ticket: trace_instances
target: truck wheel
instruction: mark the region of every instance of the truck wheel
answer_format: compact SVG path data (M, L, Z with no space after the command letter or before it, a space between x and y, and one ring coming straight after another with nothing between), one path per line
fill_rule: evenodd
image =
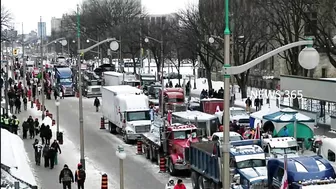
M199 189L198 182L198 174L196 172L192 172L191 174L192 188L193 189Z
M173 162L171 158L169 158L168 169L170 173L171 176L175 176L177 171L176 170L174 166Z
M199 189L205 189L204 186L204 180L203 176L199 176L198 181Z
M129 144L130 142L130 141L127 136L126 131L123 135L123 139L126 144Z
M149 153L149 149L147 145L144 149L143 147L143 150L145 154L144 154L146 158L146 159L150 159Z

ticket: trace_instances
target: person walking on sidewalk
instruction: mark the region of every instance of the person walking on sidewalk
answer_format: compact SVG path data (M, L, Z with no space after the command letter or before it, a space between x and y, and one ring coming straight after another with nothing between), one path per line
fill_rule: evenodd
M49 161L50 169L53 169L54 168L55 158L57 152L55 148L52 146L50 146L48 153Z
M43 149L43 153L42 151L44 159L44 166L45 168L49 167L49 152L50 148L48 144L46 144Z
M75 173L75 181L77 184L78 189L84 189L84 184L86 177L86 173L82 166L83 165L79 163L77 167L78 168Z
M35 136L38 136L39 132L40 128L39 130L39 123L38 118L35 118L34 124Z
M52 132L49 125L47 125L45 131L45 135L44 135L46 140L46 144L50 145L50 141L52 137Z
M45 139L46 127L44 124L45 123L42 123L40 129L40 137L42 141L42 145L43 144L45 143Z
M63 169L61 171L59 177L59 183L62 183L63 185L63 189L71 189L71 183L75 182L74 181L74 179L72 171L69 169L67 164L65 164Z
M33 146L35 153L35 159L36 165L37 165L39 166L41 161L41 157L42 145L40 144L38 139L35 139L35 143L34 141Z
M59 155L57 155L59 151L59 154L61 154L61 150L59 145L57 141L58 140L54 140L54 141L51 145L52 148L55 149L55 153L56 151L54 159L54 164L57 165L58 163L58 159L57 156Z
M27 121L27 122L29 126L29 131L30 139L31 139L35 138L34 127L34 121L30 115Z
M99 110L100 102L97 96L94 101L94 105L96 108L96 112L100 111Z
M250 110L252 102L250 98L249 96L245 102L246 106L246 110L249 114L250 112Z
M28 101L25 95L23 98L24 108L24 110L27 111L27 105Z
M15 113L18 114L21 112L21 103L20 98L18 95L15 100L15 104L16 110L15 108Z
M29 128L29 123L28 125L27 121L24 121L22 124L23 135L23 139L27 139L27 135Z

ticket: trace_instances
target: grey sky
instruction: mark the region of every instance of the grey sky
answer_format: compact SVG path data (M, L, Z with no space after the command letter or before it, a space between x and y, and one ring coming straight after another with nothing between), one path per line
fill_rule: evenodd
M47 23L47 34L50 34L50 21L52 17L61 17L63 13L70 12L76 9L76 5L82 0L2 0L1 2L6 8L10 10L13 15L15 28L21 33L21 24L23 21L24 29L24 33L28 33L32 30L37 30L37 25L42 15L42 21ZM168 13L175 12L180 9L184 8L191 3L197 3L197 0L142 0L143 5L150 14L164 14Z

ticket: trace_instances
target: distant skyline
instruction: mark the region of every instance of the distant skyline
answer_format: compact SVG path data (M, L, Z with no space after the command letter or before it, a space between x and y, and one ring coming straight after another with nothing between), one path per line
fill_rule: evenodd
M40 20L40 16L42 16L42 22L46 22L47 30L47 35L50 35L51 31L51 17L61 18L63 14L75 11L77 4L81 2L81 0L14 0L2 0L1 3L3 5L12 13L14 19L13 22L15 29L20 33L22 33L22 21L23 23L23 29L26 34L33 30L33 31L37 31L37 25ZM185 8L189 5L198 3L198 0L142 0L142 4L145 8L146 11L150 14L166 14L176 12L181 9Z

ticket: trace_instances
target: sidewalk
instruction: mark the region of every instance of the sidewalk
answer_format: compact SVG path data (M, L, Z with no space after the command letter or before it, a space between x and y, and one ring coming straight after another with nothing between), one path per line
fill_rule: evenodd
M25 139L24 141L27 154L30 160L30 165L34 172L39 188L40 189L58 189L63 187L59 182L59 174L63 167L66 163L73 172L75 171L79 162L80 156L78 147L75 146L70 139L64 136L64 141L63 145L60 145L62 153L58 155L58 164L52 170L49 168L44 168L44 162L42 157L41 166L35 166L34 152L32 147L33 139ZM91 188L93 189L101 187L101 173L95 168L93 164L90 160L86 159L86 170L87 178L85 184L85 188ZM24 111L17 116L20 120L20 125L25 120L26 120L30 114L34 119L39 117L39 122L42 123L41 116L42 111L37 111L35 104L32 110L29 105L28 111ZM51 127L53 135L51 142L54 140L56 133L56 125ZM22 137L22 133L20 131L20 137ZM76 188L75 183L72 187ZM60 131L62 131L61 127L60 125Z

